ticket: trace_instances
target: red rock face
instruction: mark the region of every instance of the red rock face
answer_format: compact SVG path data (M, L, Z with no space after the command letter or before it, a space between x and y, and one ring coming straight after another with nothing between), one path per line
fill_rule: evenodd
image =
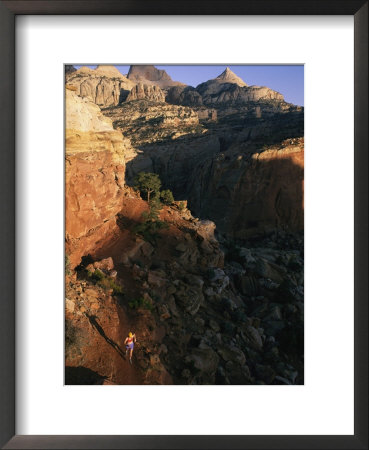
M278 228L290 231L302 231L304 226L304 149L303 145L293 145L281 150L272 150L253 155L252 161L242 178L237 194L242 202L243 207L232 218L232 230L239 230L235 233L235 237L245 237Z
M81 256L96 250L96 246L101 246L104 240L109 238L110 234L114 232L116 219L115 218L121 207L122 190L124 185L124 175L125 167L124 162L116 162L112 153L108 147L106 151L95 152L87 151L73 154L69 152L66 157L66 230L67 252L73 267L79 263ZM107 144L111 136L101 133L96 135L96 139L105 139Z

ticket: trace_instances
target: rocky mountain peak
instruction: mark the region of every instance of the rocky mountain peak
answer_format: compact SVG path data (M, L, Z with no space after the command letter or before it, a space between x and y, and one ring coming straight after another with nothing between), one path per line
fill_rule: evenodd
M248 85L239 77L232 71L231 71L228 66L219 76L215 78L215 80L226 83L233 83L239 85L237 86L244 87Z
M131 65L127 77L130 80L136 83L140 82L147 85L154 85L158 86L163 89L173 86L180 86L185 84L172 80L165 70L158 70L155 66L151 65Z

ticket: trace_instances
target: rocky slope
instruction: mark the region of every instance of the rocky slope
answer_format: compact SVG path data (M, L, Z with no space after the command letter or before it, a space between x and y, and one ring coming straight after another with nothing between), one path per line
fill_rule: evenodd
M125 100L131 89L136 85L122 75L114 66L97 66L96 70L85 67L72 71L69 68L66 74L66 81L69 86L75 87L76 94L89 100L101 107L116 105Z
M285 234L279 234L276 238L252 242L246 247L238 246L229 241L219 243L214 236L214 223L196 219L185 208L181 209L176 205L162 208L160 217L168 226L149 242L138 237L133 231L147 205L138 195L128 189L123 197L122 208L118 216L119 232L111 242L84 262L77 271L78 280L67 278L66 349L67 376L72 385L89 379L91 384L278 384L298 384L303 382L302 360L303 288L302 240ZM128 364L123 351L123 341L129 331L135 331L137 338L133 367Z

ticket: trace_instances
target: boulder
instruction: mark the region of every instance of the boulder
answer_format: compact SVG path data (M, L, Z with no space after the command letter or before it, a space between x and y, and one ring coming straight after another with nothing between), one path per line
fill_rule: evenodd
M148 283L153 286L159 288L164 287L167 281L164 277L165 275L166 274L161 271L149 271L148 276Z
M264 278L270 279L276 283L280 283L284 280L285 274L285 270L281 267L262 258L258 258L255 265L255 272L259 275Z
M99 269L108 272L114 269L114 263L112 258L110 257L109 257L102 260L94 262L94 264L93 265L95 269Z
M202 292L202 288L198 285L189 285L182 282L178 282L177 290L174 295L177 304L187 312L192 315L195 315L204 301L204 297Z
M246 362L246 358L243 352L238 348L234 346L224 346L217 349L218 354L222 357L223 360L227 362L229 361L238 362L242 367Z
M229 285L229 278L222 269L218 268L213 268L215 269L210 269L210 273L209 278L211 285L216 294L221 294L224 289Z
M261 351L263 347L263 342L258 330L255 328L251 326L247 326L246 328L245 326L245 334L247 342L248 345L252 348L258 351Z
M194 367L200 371L208 374L212 374L216 372L219 362L219 358L215 351L210 348L198 348L193 350L189 356L185 358L187 362L193 362Z
M75 309L75 305L74 301L70 300L67 298L66 297L65 303L66 309L69 313L73 313Z

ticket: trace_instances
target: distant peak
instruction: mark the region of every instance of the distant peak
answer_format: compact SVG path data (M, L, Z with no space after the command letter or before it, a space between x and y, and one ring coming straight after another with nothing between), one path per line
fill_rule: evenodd
M232 83L237 84L237 85L242 87L248 85L231 70L230 70L228 66L219 76L215 78L215 80L226 83Z
M122 75L118 68L112 65L98 65L95 70L95 73L108 76L111 77L122 77Z
M184 85L182 83L175 81L169 76L165 70L158 70L155 66L151 65L131 65L128 73L127 78L137 83L141 82L145 84L151 84L156 85L164 89L169 87L179 85Z

